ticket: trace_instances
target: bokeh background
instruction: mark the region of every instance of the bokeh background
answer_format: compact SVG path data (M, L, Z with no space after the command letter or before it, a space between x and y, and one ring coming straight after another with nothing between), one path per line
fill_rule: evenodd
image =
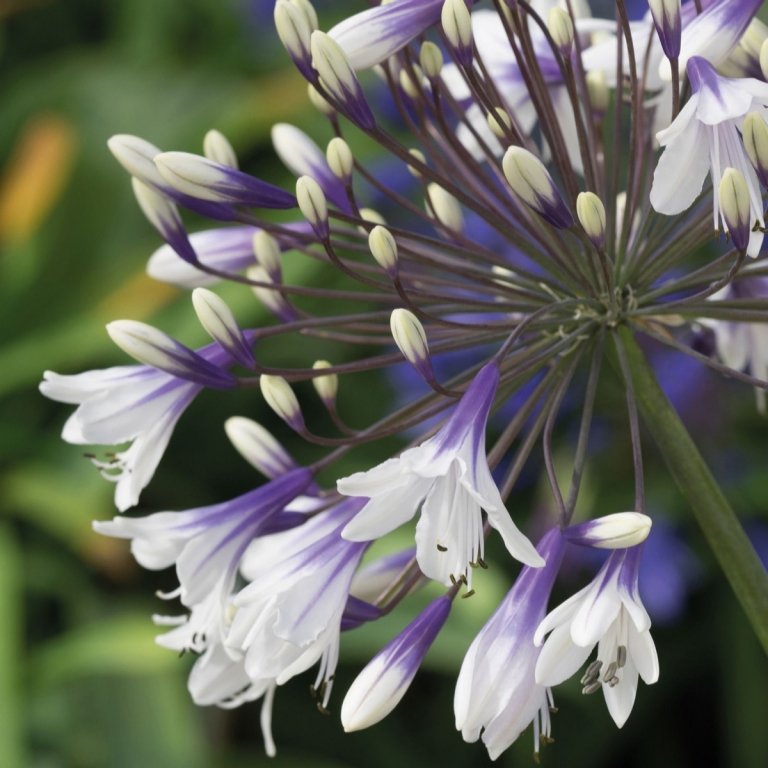
M297 123L324 143L329 132L305 102L305 88L273 34L270 0L0 0L0 602L0 768L235 768L265 765L256 703L232 712L194 708L184 686L189 663L154 645L150 614L164 609L152 593L172 585L172 574L145 574L134 564L124 543L94 535L89 521L112 516L111 490L76 448L57 439L70 408L46 401L36 391L44 368L69 373L126 361L108 340L103 323L123 316L148 321L190 343L201 340L186 294L144 277L145 259L159 243L135 205L126 177L106 151L105 140L116 132L136 133L167 149L199 150L204 132L213 126L228 134L248 170L290 184L269 150L269 125L278 120ZM558 689L555 741L543 754L544 765L598 768L604 766L723 766L765 768L768 761L768 665L683 503L651 450L648 456L649 501L658 520L648 547L643 583L663 670L658 685L641 689L629 724L617 732L598 697L582 697L575 683ZM276 696L274 729L279 751L274 765L296 768L471 766L489 763L482 746L464 744L453 728L452 704L454 677L469 642L515 577L500 558L478 583L476 596L460 605L400 709L385 722L367 732L344 737L337 716L343 692L356 671L430 596L424 593L395 615L346 637L331 718L319 715L307 691L312 674L293 681ZM766 418L757 414L751 392L656 351L656 367L764 557L768 549L768 476L766 472ZM181 422L160 470L143 498L142 510L181 509L232 497L258 480L227 443L220 424L236 412L262 420L290 444L290 437L253 394L201 397ZM620 390L609 379L601 391L595 465L585 484L584 513L597 515L627 507L631 482L626 437L615 430L613 416L623 409ZM408 383L397 377L342 389L342 407L357 424L368 421ZM547 498L532 467L515 499L516 515L546 515ZM564 571L555 600L586 584L597 563L572 560ZM247 291L224 291L244 323L267 321ZM498 762L504 766L532 765L532 737L527 733ZM364 2L316 2L326 25ZM578 402L562 430L574 429ZM308 455L302 446L289 445L300 456ZM383 457L370 447L370 463Z

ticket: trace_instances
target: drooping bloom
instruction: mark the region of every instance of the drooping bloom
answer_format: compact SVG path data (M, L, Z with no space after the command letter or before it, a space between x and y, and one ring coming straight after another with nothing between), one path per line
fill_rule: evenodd
M537 550L546 563L542 569L524 568L510 591L470 646L459 671L454 700L456 726L466 741L472 742L481 737L493 761L513 743L528 726L533 723L535 752L539 752L541 737L549 738L551 695L546 686L535 679L534 672L540 652L533 642L534 633L545 614L549 596L563 556L564 544L560 531L553 529L543 536Z
M509 552L518 560L536 568L544 564L533 546L511 520L489 471L485 450L485 428L499 380L499 369L491 362L481 369L448 420L435 436L374 468L339 480L337 489L346 495L368 497L369 501L342 532L343 537L357 541L374 539L394 529L412 518L420 504L424 500L416 533L417 557L421 570L429 577L448 584L464 577L471 580L470 565L482 560L484 549L481 508L485 509L490 525L499 531Z
M744 176L749 190L752 223L764 227L762 196L759 181L742 142L739 130L747 113L763 110L768 104L768 84L751 78L729 79L720 76L705 58L693 57L688 61L688 74L693 90L691 98L672 124L656 136L665 150L658 162L650 195L652 206L660 212L671 216L687 209L698 196L707 175L711 176L714 193L714 226L716 230L721 220L726 231L728 227L721 213L717 190L726 168L734 168ZM763 240L763 232L757 229L749 237L748 256L757 257Z
M400 633L379 652L355 679L347 693L341 708L341 718L345 731L354 731L366 728L380 721L394 709L405 694L414 678L423 659L448 617L452 600L447 596L442 596L431 603Z
M62 438L67 442L82 445L117 445L131 441L131 446L124 451L108 454L106 460L92 459L106 479L116 483L115 505L121 512L137 504L141 492L151 479L160 461L178 420L184 411L202 389L201 385L176 377L147 365L120 366L73 375L62 375L47 370L39 389L47 398L79 406L63 427ZM197 351L209 363L220 366L230 363L230 355L216 343Z
M243 559L240 571L250 583L237 594L233 601L235 612L226 639L226 646L243 655L245 672L252 681L273 679L279 686L321 660L316 686L323 708L327 705L338 657L341 622L348 599L352 578L369 542L350 542L341 538L341 530L362 505L359 500L345 500L339 504L318 514L298 528L255 540Z
M541 685L554 686L569 678L585 663L596 643L598 647L597 659L588 667L582 681L584 693L592 693L602 688L608 710L618 727L624 726L634 704L639 676L649 685L658 681L659 667L655 647L649 631L651 622L638 593L638 572L642 545L614 551L591 583L549 613L536 630L535 643L543 646L536 667L536 680Z

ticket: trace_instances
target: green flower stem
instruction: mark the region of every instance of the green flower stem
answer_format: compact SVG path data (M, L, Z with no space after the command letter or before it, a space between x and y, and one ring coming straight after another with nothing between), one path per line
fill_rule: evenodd
M622 327L617 331L624 346L635 386L638 405L642 416L679 488L692 507L695 516L714 554L748 618L764 649L768 654L768 575L729 503L706 465L683 423L660 387L644 354L635 341L633 333L628 327Z

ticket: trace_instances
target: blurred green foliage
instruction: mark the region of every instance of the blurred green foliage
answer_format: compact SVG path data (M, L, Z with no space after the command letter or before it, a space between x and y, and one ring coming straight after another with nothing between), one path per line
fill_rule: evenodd
M152 591L171 585L172 576L140 573L122 543L94 536L89 520L112 516L111 489L74 448L57 441L68 408L43 400L35 389L44 369L70 372L124 362L103 331L104 322L121 316L149 320L190 343L200 341L186 296L144 277L143 264L158 242L138 211L125 176L105 149L111 133L134 132L166 148L196 151L207 128L217 127L230 137L247 167L275 180L283 173L267 149L269 126L279 119L310 127L316 119L304 103L304 84L291 69L272 31L270 2L193 0L0 0L0 162L0 503L0 768L72 768L191 768L265 765L255 704L234 712L195 709L185 691L189 662L155 646L150 615L161 608ZM573 684L558 691L557 742L544 753L545 763L575 768L605 766L732 766L762 768L768 764L768 671L761 651L701 542L666 475L650 456L650 503L686 527L703 564L703 575L683 621L655 632L662 664L661 683L639 692L637 708L624 731L617 732L597 698L583 698ZM501 566L481 575L474 599L461 602L398 713L370 731L344 737L337 719L317 715L302 683L295 681L277 694L274 722L280 767L485 765L483 747L463 744L452 728L453 681L465 648L512 581ZM226 442L220 423L234 413L253 415L287 436L251 394L241 392L226 400L205 394L182 421L162 469L144 496L144 509L181 508L228 498L249 488L256 479ZM727 388L729 411L698 413L696 435L739 511L766 519L765 422L755 416L750 392L708 381L702 406ZM585 490L585 510L600 515L627 505L627 436L611 437ZM338 672L334 712L356 670L430 598L417 594L402 611L345 637L345 662ZM351 420L363 423L380 411L377 403L391 395L387 383L370 378L342 396ZM245 322L263 319L247 291L224 291ZM527 733L500 761L502 765L531 765L531 742ZM622 409L621 393L606 385L600 395L608 413ZM369 447L355 457L354 469L383 458L381 447ZM543 503L534 489L515 503L523 511ZM289 265L295 278L314 279L305 267ZM341 10L318 2L327 19ZM585 582L583 573L558 595ZM345 350L329 347L338 360ZM291 445L300 458L307 448ZM324 126L313 132L328 139Z

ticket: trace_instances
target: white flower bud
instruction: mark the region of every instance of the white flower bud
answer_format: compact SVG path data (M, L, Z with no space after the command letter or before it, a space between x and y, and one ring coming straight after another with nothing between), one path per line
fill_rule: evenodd
M599 113L604 113L608 108L610 101L610 95L605 74L602 70L592 70L586 74L586 83L591 105L594 110Z
M752 112L747 115L742 125L742 137L744 146L751 162L758 174L763 185L768 185L768 125L760 113Z
M257 230L253 236L253 247L254 257L258 265L262 267L267 272L274 282L278 282L281 278L282 273L281 264L281 250L278 241L265 230Z
M279 290L256 286L251 286L253 292L257 299L271 312L277 316L282 318L287 316L293 314L293 309ZM274 284L278 283L266 269L260 266L254 266L246 269L246 277L251 280L265 283Z
M745 33L740 42L741 45L750 57L756 60L759 60L762 45L768 37L768 27L765 23L755 17L747 28Z
M231 144L222 133L216 130L209 130L204 137L203 147L204 155L209 159L217 163L237 169L239 167L236 154Z
M409 149L409 154L422 164L426 165L426 158L423 152L416 148ZM409 173L416 178L421 178L421 171L414 167L409 165L408 168Z
M225 370L209 362L193 351L158 329L141 322L130 320L118 320L107 324L106 328L109 335L116 345L129 355L141 363L151 366L175 376L197 382L205 386L218 387L232 387L235 382L234 377Z
M540 160L527 150L518 146L512 146L507 149L502 162L504 174L513 191L528 205L553 225L562 228L567 228L574 222L548 172Z
M267 477L271 478L281 475L297 466L285 450L269 431L253 420L243 417L236 416L228 418L224 425L227 436L240 455L251 465Z
M310 36L317 27L317 17L309 3L302 3L295 0L277 0L274 9L274 20L279 39L292 58L306 61L310 48ZM307 5L311 10L311 15L307 10Z
M391 313L390 322L391 333L398 348L405 358L420 371L429 370L431 373L431 368L427 338L422 324L412 312L403 308L398 308ZM429 368L425 368L425 364L429 364Z
M316 180L309 176L302 176L297 180L296 189L296 195L299 208L304 216L322 238L328 234L328 213L326 197L322 189Z
M183 227L176 205L167 197L152 187L145 184L136 177L132 177L131 182L135 197L141 209L145 216L155 229L162 233L166 233L170 227L182 229Z
M493 111L487 115L487 119L488 125L492 133L499 139L504 139L512 125L510 115L503 109L497 106Z
M423 78L423 74L418 65L413 65L413 74L405 69L401 69L399 73L399 78L400 87L406 95L413 99L418 99L421 93L420 82Z
M312 380L313 385L320 398L327 404L331 404L335 401L338 390L338 375L333 374L315 376ZM331 363L325 360L318 360L313 365L313 370L320 370L331 367Z
M231 310L224 300L216 294L206 288L198 287L192 291L192 302L199 321L208 334L223 347L239 362L246 367L252 366L255 362L250 348Z
M635 546L645 541L649 534L652 526L651 518L639 512L632 511L611 514L566 528L563 533L568 540L580 545L606 549L622 549Z
M314 31L311 37L311 45L312 63L327 90L341 103L347 103L347 93L354 93L358 91L359 85L356 75L351 67L343 50L337 42L321 31Z
M339 137L334 137L328 144L326 154L328 165L334 175L341 180L346 180L351 177L354 166L354 159L350 148L346 141Z
M425 41L422 45L420 50L419 59L421 67L427 78L434 79L439 78L443 67L443 55L439 47L430 41Z
M374 209L368 208L361 208L359 212L363 221L376 225L386 225L386 221L382 215ZM361 231L365 232L365 229L361 228Z
M263 396L268 405L280 418L297 431L304 431L304 421L297 398L288 382L280 376L261 374L260 379L260 388Z
M329 116L335 113L334 107L327 101L323 95L318 92L314 85L308 83L307 94L311 104L316 110L325 115Z
M376 261L388 274L394 278L397 274L398 264L398 250L396 241L390 231L383 226L379 225L371 230L368 237L369 246L371 253Z
M464 0L445 0L441 12L441 22L443 30L451 46L458 51L471 52L472 42L472 33L471 14Z
M448 229L457 232L461 232L463 228L463 215L461 207L456 199L437 183L430 183L427 187L427 193L429 202L433 212L438 221Z
M158 147L136 136L125 134L119 134L111 137L107 142L108 148L118 162L129 174L147 184L160 187L167 187L166 183L154 164L154 158L162 152Z
M728 231L736 248L742 251L746 251L748 245L751 228L751 208L749 191L746 180L741 172L731 167L725 169L718 188L720 209Z
M574 35L574 27L569 13L562 8L556 6L550 9L547 19L547 27L555 43L558 47L563 56L569 56L573 45Z
M599 197L594 192L583 192L578 195L576 205L577 216L582 227L591 241L600 248L603 244L605 239L606 221L606 214L604 206Z

